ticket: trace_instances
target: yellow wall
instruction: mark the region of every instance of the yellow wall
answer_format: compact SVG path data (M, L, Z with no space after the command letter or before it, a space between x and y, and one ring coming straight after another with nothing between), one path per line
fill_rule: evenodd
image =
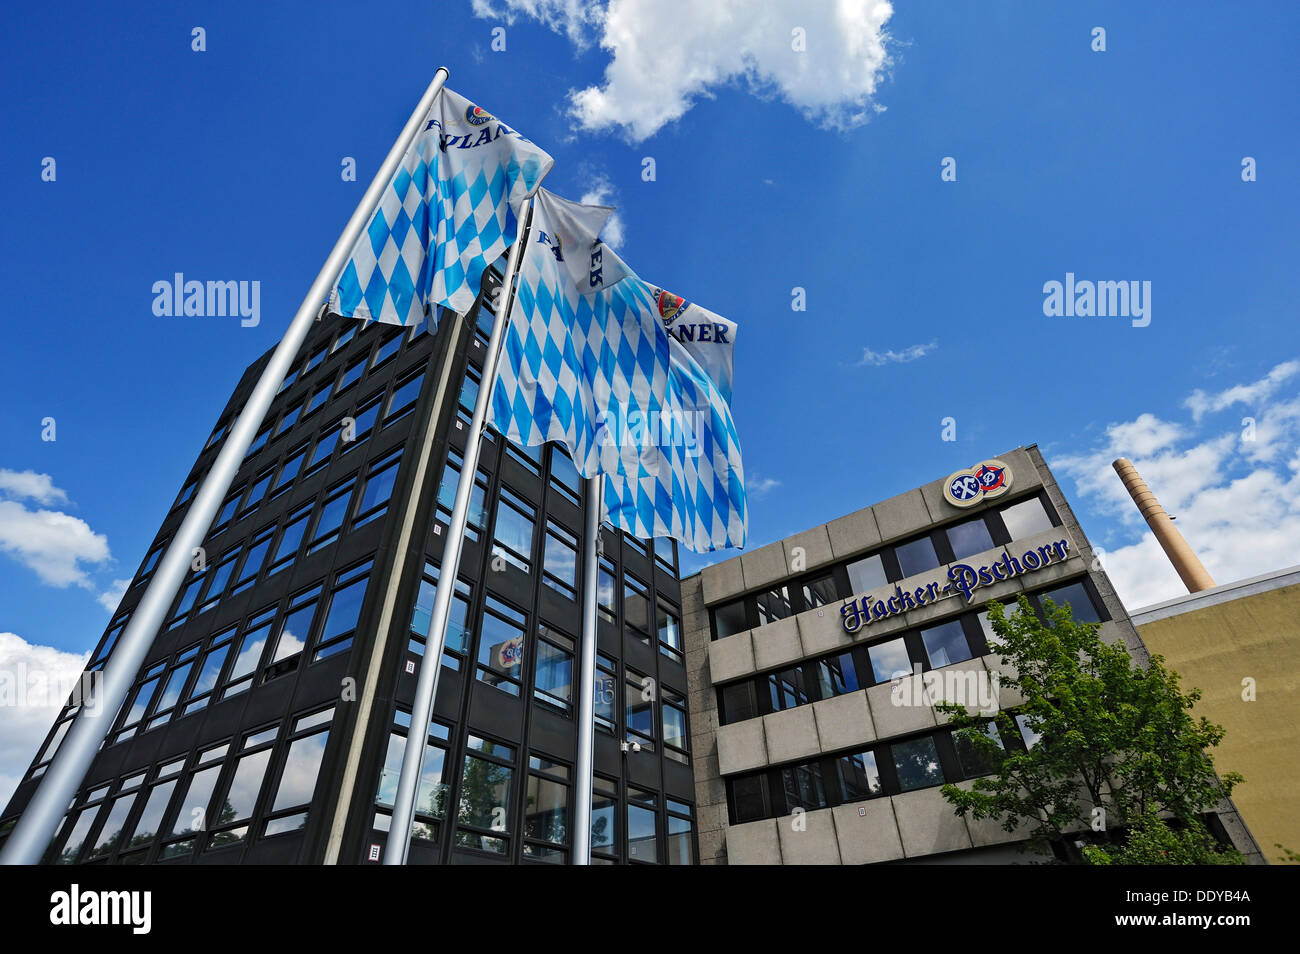
M1270 864L1280 862L1276 842L1300 853L1300 584L1242 597L1138 626L1140 637L1150 651L1165 656L1169 667L1181 674L1184 691L1199 687L1204 695L1194 712L1226 727L1226 736L1214 753L1217 770L1240 772L1247 780L1234 791L1233 800ZM1255 681L1255 702L1243 701L1243 679Z

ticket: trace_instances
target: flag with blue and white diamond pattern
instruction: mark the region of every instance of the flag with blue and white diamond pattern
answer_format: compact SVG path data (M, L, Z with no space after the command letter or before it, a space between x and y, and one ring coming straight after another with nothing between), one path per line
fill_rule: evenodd
M729 403L716 382L685 346L674 337L670 339L671 362L666 399L656 426L648 428L649 453L640 457L649 464L638 471L627 468L604 477L604 517L611 525L639 538L673 537L697 553L732 547L743 547L747 536L747 502L739 441Z
M441 305L463 314L469 310L478 295L483 272L514 243L524 204L554 164L551 156L492 115L445 87L382 197L365 232L359 238L330 295L330 310L341 315L412 326Z
M531 231L519 268L515 300L508 320L492 405L493 425L511 441L530 447L553 441L563 445L583 478L630 466L637 470L651 465L639 458L644 448L624 439L632 423L656 419L664 401L669 367L669 338L657 316L651 292L597 236L612 209L575 204L541 188L535 198Z

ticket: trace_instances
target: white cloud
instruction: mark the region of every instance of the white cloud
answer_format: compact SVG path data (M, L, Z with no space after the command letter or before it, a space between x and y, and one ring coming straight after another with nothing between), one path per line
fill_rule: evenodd
M750 499L756 499L783 485L780 480L768 477L760 477L756 471L748 477L745 482L746 495Z
M105 563L111 557L106 536L94 532L85 521L62 512L45 509L31 510L16 501L0 500L0 549L34 571L44 583L58 587L73 585L93 587L84 564L96 565Z
M875 103L876 88L891 62L887 48L890 39L884 28L894 10L886 0L844 0L813 5L794 0L472 0L475 15L512 21L519 16L534 18L584 48L596 34L601 48L611 55L602 84L570 92L571 115L580 127L591 130L621 129L632 141L642 141L685 114L699 98L710 98L716 88L740 83L756 95L780 97L818 125L841 130L858 127L883 108ZM803 50L798 52L795 31L801 29Z
M111 613L115 612L133 578L114 579L109 588L98 595L98 601Z
M32 645L14 633L0 633L0 679L4 682L5 690L0 699L0 807L9 800L67 697L44 688L57 686L72 686L84 668L89 654L77 655L46 646Z
M1224 584L1300 563L1300 423L1300 397L1267 403L1265 399L1295 372L1282 370L1297 362L1287 362L1257 382L1210 395L1197 391L1184 403L1192 412L1194 424L1163 420L1150 413L1108 427L1103 438L1088 452L1053 459L1053 468L1074 480L1078 493L1097 513L1117 520L1107 539L1092 542L1107 544L1103 564L1129 610L1186 594L1184 587L1113 470L1111 461L1121 456L1130 458L1217 583ZM1195 427L1195 419L1211 410L1224 408L1240 401L1259 402L1256 440L1245 440L1235 419L1225 428Z
M862 356L857 366L881 367L888 364L901 363L907 363L920 359L935 350L938 345L937 339L924 344L918 344L910 346L898 352L887 350L883 352L877 352L869 348L864 348Z
M609 206L613 204L613 187L606 177L598 175L579 200L582 205ZM605 243L616 250L622 245L625 237L624 224L620 215L616 210L608 218L600 236Z
M1183 403L1192 410L1194 420L1199 423L1205 414L1223 410L1236 404L1253 405L1271 396L1286 381L1300 372L1300 360L1293 360L1276 365L1262 378L1250 384L1239 385L1211 395L1197 388Z
M31 499L40 504L63 503L67 502L67 496L64 491L54 486L50 475L29 470L17 471L0 468L0 494L15 499Z

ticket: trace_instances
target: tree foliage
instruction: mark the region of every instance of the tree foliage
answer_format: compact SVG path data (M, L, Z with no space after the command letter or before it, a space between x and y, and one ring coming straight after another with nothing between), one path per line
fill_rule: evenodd
M1006 832L1027 828L1031 839L1064 844L1068 832L1103 832L1130 826L1142 840L1127 857L1157 857L1152 853L1174 846L1179 857L1193 853L1203 827L1199 816L1229 795L1242 778L1234 772L1217 777L1210 752L1224 737L1224 728L1189 712L1201 695L1200 690L1182 691L1178 676L1156 655L1144 667L1136 665L1122 642L1111 645L1100 640L1100 624L1075 622L1069 607L1044 600L1046 620L1040 619L1022 594L1016 610L1008 616L998 602L988 604L988 617L994 634L989 650L1000 656L1005 670L999 686L1001 698L1024 697L1015 710L1038 737L1028 750L1004 749L987 731L988 718L949 702L935 706L947 715L960 743L984 755L995 770L966 788L948 784L941 790L960 816L998 820ZM1020 731L1011 713L1000 711L995 718L1002 738L1015 739ZM1169 817L1173 829L1158 820Z

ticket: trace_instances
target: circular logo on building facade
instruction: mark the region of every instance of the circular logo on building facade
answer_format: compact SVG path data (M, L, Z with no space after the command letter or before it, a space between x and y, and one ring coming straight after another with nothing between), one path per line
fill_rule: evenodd
M945 482L943 490L945 499L954 506L966 508L1000 496L1010 489L1012 481L1012 472L1006 464L999 460L987 460L975 466L950 475Z
M489 113L480 107L475 105L470 105L466 112L466 120L472 125L480 125L491 121L494 117Z

